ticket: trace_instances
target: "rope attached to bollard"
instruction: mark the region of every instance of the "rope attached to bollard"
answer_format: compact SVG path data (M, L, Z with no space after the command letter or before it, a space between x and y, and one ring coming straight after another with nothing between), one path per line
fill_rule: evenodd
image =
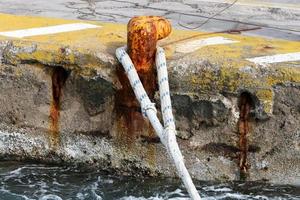
M178 144L176 140L176 129L172 112L171 100L170 96L167 68L164 50L160 47L157 48L156 57L156 64L158 76L159 88L161 104L161 111L163 116L164 128L157 117L157 111L155 107L155 104L151 102L141 82L134 66L130 58L126 52L126 47L121 47L116 50L116 55L119 61L123 66L135 94L135 95L141 106L143 116L148 118L155 131L166 148L175 165L179 176L182 180L190 196L194 200L201 200L201 199L184 164L184 159L179 148Z

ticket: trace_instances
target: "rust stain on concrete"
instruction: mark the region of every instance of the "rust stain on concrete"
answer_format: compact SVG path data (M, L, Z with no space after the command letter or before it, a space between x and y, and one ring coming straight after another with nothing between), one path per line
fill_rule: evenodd
M243 92L240 97L239 107L240 111L240 117L238 123L238 128L240 136L239 141L239 147L240 151L239 158L240 178L245 180L248 176L248 172L249 166L247 160L247 156L249 148L248 136L250 131L250 112L253 107L254 106L253 101L249 93L245 92Z
M52 74L52 99L50 107L50 125L49 129L50 137L50 144L52 148L56 148L59 144L60 143L59 134L59 123L60 115L61 103L62 89L65 83L68 76L68 74L66 70L61 67L57 67L53 69Z

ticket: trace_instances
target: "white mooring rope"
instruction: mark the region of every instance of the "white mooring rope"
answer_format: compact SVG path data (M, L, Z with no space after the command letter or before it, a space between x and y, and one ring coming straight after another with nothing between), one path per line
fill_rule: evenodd
M184 159L178 146L176 139L176 129L172 112L171 100L170 96L168 78L167 68L164 50L160 47L157 48L156 57L156 63L158 76L159 88L161 104L161 111L163 116L164 128L158 119L155 104L151 102L141 82L134 66L130 58L126 52L126 47L121 47L116 50L116 55L119 61L123 66L127 75L136 97L140 103L143 115L148 118L154 129L162 142L167 149L170 156L173 160L177 170L179 176L182 180L190 196L194 200L201 200L201 199L184 164Z

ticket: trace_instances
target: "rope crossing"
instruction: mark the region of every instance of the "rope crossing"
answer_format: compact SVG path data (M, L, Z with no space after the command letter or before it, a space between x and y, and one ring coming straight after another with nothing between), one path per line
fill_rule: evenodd
M157 46L156 57L156 62L158 77L159 89L161 105L161 109L163 117L164 127L162 125L159 120L157 116L157 111L155 107L155 104L151 102L140 80L136 70L129 56L126 51L126 47L121 47L116 50L116 54L117 58L124 68L134 92L136 97L139 102L141 106L142 112L144 117L148 118L155 131L166 148L176 167L179 176L182 180L192 200L202 200L198 193L186 168L184 163L184 159L179 148L178 144L176 140L176 129L172 112L171 100L170 95L167 68L165 54L163 48Z

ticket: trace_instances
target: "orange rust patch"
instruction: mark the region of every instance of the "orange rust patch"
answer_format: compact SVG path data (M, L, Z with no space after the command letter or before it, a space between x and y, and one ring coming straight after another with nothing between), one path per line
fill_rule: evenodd
M52 74L52 99L50 107L50 125L49 130L51 141L50 139L50 144L52 148L56 148L59 144L59 126L60 110L60 106L62 93L62 89L65 83L68 76L68 74L66 70L65 70L61 67L57 67L53 69Z

